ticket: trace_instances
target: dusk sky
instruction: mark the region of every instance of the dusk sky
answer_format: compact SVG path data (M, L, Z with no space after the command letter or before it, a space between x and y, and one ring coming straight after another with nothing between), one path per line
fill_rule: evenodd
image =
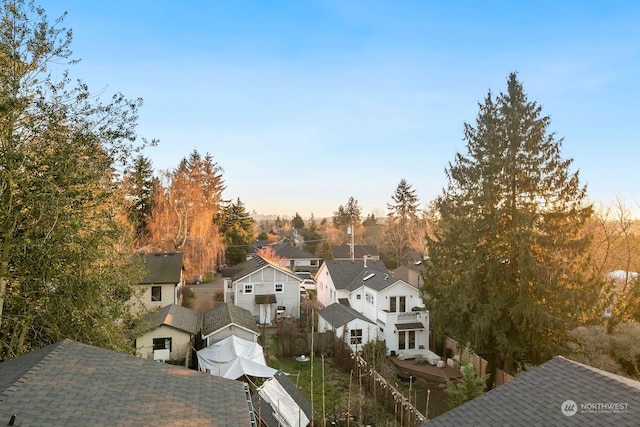
M617 198L636 210L640 201L640 129L640 2L626 1L302 1L250 1L36 0L47 12L51 22L67 10L64 25L74 31L73 52L82 62L70 68L72 76L84 80L103 99L118 91L130 98L144 98L139 124L139 136L159 139L159 146L145 150L156 171L173 168L194 150L211 154L223 170L226 199L241 199L251 213L326 217L354 196L366 214L385 215L393 193L403 177L414 187L423 207L441 193L447 182L444 170L458 152L466 153L462 124L475 122L479 104L490 90L495 94L505 91L508 74L516 71L530 99L542 105L544 114L551 117L551 131L563 139L562 157L574 159L573 170L578 170L591 200L606 204Z

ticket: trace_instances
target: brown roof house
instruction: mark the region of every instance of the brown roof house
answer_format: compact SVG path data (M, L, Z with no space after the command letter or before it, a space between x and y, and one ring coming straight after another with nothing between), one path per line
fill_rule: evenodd
M607 372L557 356L549 361L488 392L428 421L422 427L453 426L628 426L640 426L640 382Z
M252 342L256 342L260 332L256 323L256 319L250 311L246 309L233 304L223 303L207 311L203 315L201 335L205 348L228 337L233 335Z
M164 361L165 360L177 360L184 359L186 364L190 358L191 349L195 344L195 339L200 332L201 316L199 312L174 304L160 308L155 312L147 314L145 320L146 332L135 340L136 355L149 359Z
M26 426L167 426L171 425L200 426L256 426L249 389L246 383L226 379L178 366L157 363L153 361L68 340L64 340L28 354L0 363L0 421L1 425Z
M181 305L181 290L184 284L183 275L183 253L165 253L152 253L141 255L141 263L146 273L145 277L141 281L135 285L136 293L132 299L131 303L135 312L147 310L153 310L173 304Z

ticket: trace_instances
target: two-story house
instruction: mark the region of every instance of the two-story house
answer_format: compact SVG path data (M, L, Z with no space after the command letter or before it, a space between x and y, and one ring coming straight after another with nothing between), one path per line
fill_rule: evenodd
M300 318L300 285L301 279L290 270L275 262L256 255L255 257L241 264L234 266L232 277L223 277L224 295L224 302L234 304L251 312L260 324L273 324L278 317L287 317Z
M174 304L181 305L181 290L184 284L183 275L183 253L162 253L150 253L142 255L140 259L141 265L143 269L146 273L143 279L134 286L135 291L131 301L132 307L134 311L150 311Z
M387 349L390 354L416 354L428 349L429 341L429 314L417 288L392 276L380 261L365 259L364 260L344 261L326 261L316 276L318 297L321 303L326 306L336 303L347 305L376 324L377 338L386 342Z
M294 272L298 272L302 271L315 273L320 265L321 258L313 254L307 252L297 247L290 244L280 244L278 245L273 245L274 251L279 259L277 261L280 265L289 269Z

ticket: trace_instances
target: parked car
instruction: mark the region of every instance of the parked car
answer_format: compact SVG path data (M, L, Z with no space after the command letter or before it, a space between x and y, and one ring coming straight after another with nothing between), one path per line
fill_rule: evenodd
M307 291L304 287L300 286L300 297L303 298L308 298L309 296Z
M312 279L304 279L300 284L300 286L307 290L316 290L316 281Z
M296 272L295 275L302 279L312 279L313 281L313 275L309 272Z

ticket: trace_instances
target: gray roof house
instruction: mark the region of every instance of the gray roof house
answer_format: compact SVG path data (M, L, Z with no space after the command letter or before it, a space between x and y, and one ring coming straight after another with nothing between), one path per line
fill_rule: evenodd
M181 304L181 289L184 284L183 275L183 253L162 253L148 253L141 256L140 262L142 267L146 273L143 278L135 285L136 293L132 299L132 304L134 311L145 310L151 310L173 304Z
M459 425L492 426L638 426L640 418L640 382L607 372L557 356L549 361L484 394L425 423L422 427L430 427Z
M145 319L147 328L143 334L136 339L135 346L137 355L151 359L166 360L165 356L159 355L158 350L169 350L169 359L187 359L194 342L195 337L200 333L201 315L197 311L175 304L160 308L146 315Z
M244 383L213 376L182 367L164 364L68 340L64 340L28 354L0 363L0 420L4 425L25 426L83 426L150 425L228 426L256 426L248 385Z
M303 271L315 273L320 265L321 257L312 254L290 244L279 244L273 246L274 251L280 259L277 262L284 267L286 267L295 272L299 271Z
M248 310L233 304L223 303L207 311L203 314L202 339L207 347L232 335L254 342L260 334L254 315Z
M294 274L291 270L261 256L256 256L245 262L223 272L224 302L234 304L250 311L260 324L272 324L280 317L287 317L300 318L300 285L301 279Z
M370 320L362 314L349 306L338 303L334 303L321 309L318 313L318 332L334 331L337 338L343 338L348 345L355 351L361 350L364 345L377 338L377 326L376 322ZM348 335L345 337L345 331Z

